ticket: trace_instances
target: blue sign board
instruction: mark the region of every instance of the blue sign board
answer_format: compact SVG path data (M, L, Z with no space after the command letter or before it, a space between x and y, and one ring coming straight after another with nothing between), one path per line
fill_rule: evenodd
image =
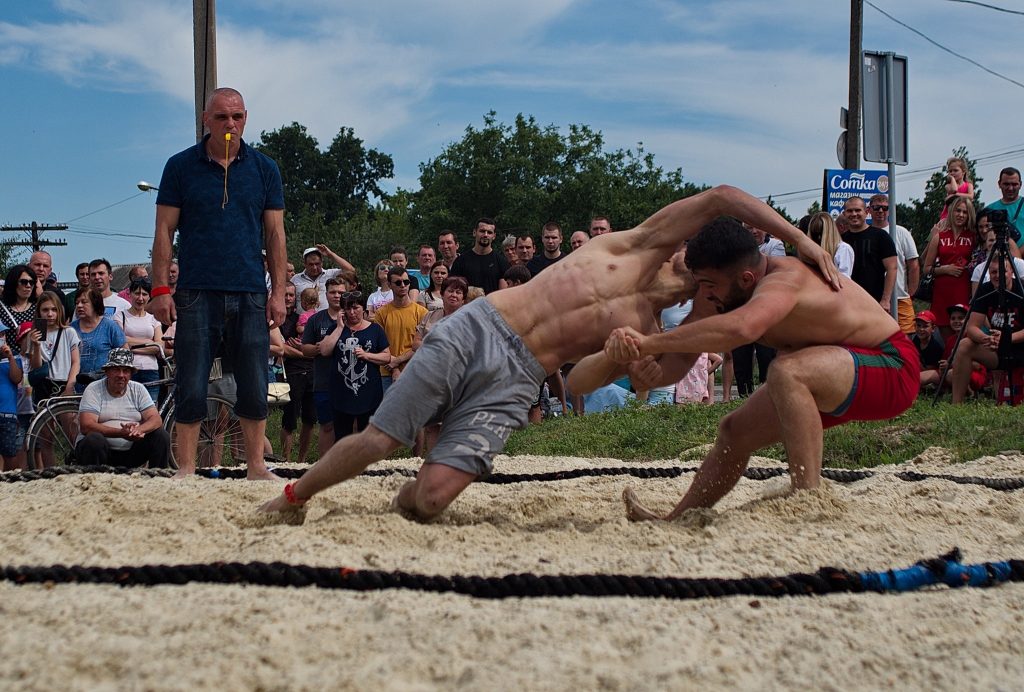
M867 207L869 198L876 194L884 194L888 195L890 182L887 170L861 170L842 169L824 171L822 208L834 217L841 213L847 199L858 195L863 198Z

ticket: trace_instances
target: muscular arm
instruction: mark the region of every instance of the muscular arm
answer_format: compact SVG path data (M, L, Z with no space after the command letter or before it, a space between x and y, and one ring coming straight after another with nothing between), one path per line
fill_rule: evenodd
M603 386L609 384L626 373L626 366L611 359L602 351L587 356L580 360L572 369L566 381L571 392L577 395L588 394Z
M666 251L679 247L683 241L693 237L705 224L722 215L731 215L792 245L797 249L802 259L818 267L833 286L837 288L840 284L839 274L832 259L815 243L765 203L734 187L723 185L673 203L660 210L642 223L637 229L643 236L641 243L648 247L655 247Z
M718 314L692 322L688 321L671 331L647 336L640 335L628 328L615 330L604 351L609 352L609 347L618 335L627 334L635 340L639 352L632 358L665 353L698 354L704 352L721 352L730 351L741 345L758 341L771 327L779 323L790 313L797 303L797 290L782 281L769 283L766 279L748 303L726 314ZM621 362L614 348L609 356Z
M284 214L283 209L268 209L263 211L264 243L267 254L268 271L271 278L271 292L267 305L267 315L268 323L278 326L283 323L285 317L284 294L286 282L287 260L285 244Z
M168 285L170 264L172 259L173 237L178 225L180 214L180 208L163 205L157 205L156 224L152 254L152 270L153 286L163 287ZM176 319L175 307L171 295L163 295L152 298L146 309L163 324L172 324Z

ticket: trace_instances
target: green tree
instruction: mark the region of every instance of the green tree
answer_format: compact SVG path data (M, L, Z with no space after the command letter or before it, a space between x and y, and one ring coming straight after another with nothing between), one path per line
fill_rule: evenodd
M946 199L945 182L947 172L944 164L942 169L931 175L925 186L924 199L912 198L909 204L899 203L897 207L896 223L910 230L919 248L923 249L927 242L934 224L938 222ZM952 152L954 157L962 158L967 163L968 177L974 184L974 202L976 207L980 209L980 183L983 179L976 176L975 161L969 157L966 147L960 146Z
M298 122L270 132L263 132L254 147L275 160L281 171L285 193L286 221L291 225L297 225L300 218L310 215L320 218L322 223L331 224L338 220L345 221L373 211L372 203L386 196L380 185L381 180L393 178L393 161L391 157L374 149L367 149L351 128L342 127L326 151L321 151L318 141Z
M10 268L24 261L23 253L20 246L13 245L11 241L0 242L0 280L6 275Z
M420 165L420 189L414 196L412 218L421 240L434 240L441 229L454 229L465 242L473 221L482 216L496 217L499 231L538 233L545 222L560 221L566 241L573 230L588 228L590 218L597 213L610 218L615 228L631 228L668 202L700 192L702 188L683 181L681 169L665 172L639 142L636 149L604 151L603 136L584 125L570 125L564 136L555 125L540 126L533 117L517 115L512 125L499 123L493 110L484 116L482 128L468 126L462 139L448 146L439 156Z

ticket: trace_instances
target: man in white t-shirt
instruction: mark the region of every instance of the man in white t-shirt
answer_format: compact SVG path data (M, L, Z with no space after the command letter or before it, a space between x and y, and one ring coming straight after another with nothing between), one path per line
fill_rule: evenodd
M89 267L90 284L92 288L99 290L103 297L104 315L108 317L114 317L119 313L132 307L128 301L113 293L110 286L112 278L112 268L108 260L100 258L90 262Z
M85 465L109 465L134 467L148 464L149 468L168 468L171 456L170 437L152 399L144 386L130 379L136 370L132 350L124 348L116 348L109 351L108 360L102 367L106 377L89 385L84 391L79 408L80 435L76 441L76 462Z
M868 200L871 213L871 225L888 231L897 251L897 270L894 294L897 299L898 317L897 319L901 329L905 334L915 334L915 312L912 296L917 290L920 278L920 263L918 250L909 229L897 224L890 228L889 219L889 208L890 204L888 196L883 194L875 194Z
M317 310L327 309L326 284L328 280L335 277L343 270L354 271L353 265L339 255L334 252L324 244L318 244L314 247L307 248L303 253L304 271L293 276L291 282L296 288L296 293L298 297L305 288L313 287L317 288L319 295L319 302ZM323 260L325 255L338 267L329 269L323 269Z

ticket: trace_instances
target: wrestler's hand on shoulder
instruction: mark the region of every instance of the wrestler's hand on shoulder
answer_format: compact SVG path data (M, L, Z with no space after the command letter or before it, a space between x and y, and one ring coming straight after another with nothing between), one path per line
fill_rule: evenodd
M819 245L807 236L805 236L798 241L796 248L800 259L806 263L817 267L834 290L838 290L842 287L841 275L836 266L833 258Z

